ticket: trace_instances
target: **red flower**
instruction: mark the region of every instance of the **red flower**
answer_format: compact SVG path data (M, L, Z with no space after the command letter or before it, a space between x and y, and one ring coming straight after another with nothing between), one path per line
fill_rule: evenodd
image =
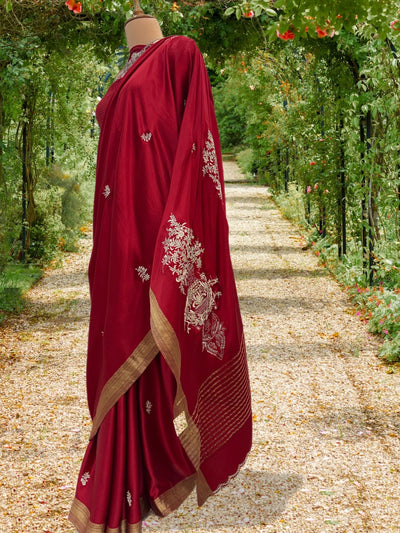
M254 15L254 11L250 11L248 12L243 14L244 17L247 18L253 18L255 14Z
M322 30L319 26L317 26L316 31L317 33L319 38L323 38L327 36L328 36L327 30L326 29Z
M397 20L393 20L390 24L391 29L395 31L400 31L400 20L396 19Z
M316 162L314 161L312 161L308 164L311 166L316 165Z
M77 14L81 13L82 9L82 5L81 2L77 2L76 0L67 0L65 3L69 10L73 11L76 15Z
M292 40L294 39L295 35L293 32L288 29L287 31L282 34L281 34L278 29L276 32L278 37L279 38L285 41Z

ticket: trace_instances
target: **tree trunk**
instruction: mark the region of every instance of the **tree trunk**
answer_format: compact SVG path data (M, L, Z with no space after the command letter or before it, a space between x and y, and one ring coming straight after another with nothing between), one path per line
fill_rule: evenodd
M374 247L373 217L372 210L372 186L371 179L367 180L365 171L366 161L366 156L371 152L371 130L372 120L370 110L367 114L362 116L360 120L360 139L363 146L365 146L361 154L362 166L362 199L361 203L362 233L363 272L370 285L372 284L374 271L373 272L374 261L373 257Z
M28 83L23 103L21 150L22 176L22 229L21 234L22 244L21 257L24 262L26 259L26 253L29 249L30 245L30 230L36 216L35 210L34 191L36 183L33 172L33 132L34 118L36 103L36 92L34 86Z

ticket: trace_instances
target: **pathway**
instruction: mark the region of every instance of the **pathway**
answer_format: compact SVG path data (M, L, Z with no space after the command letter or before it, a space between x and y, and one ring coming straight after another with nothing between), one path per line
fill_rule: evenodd
M144 533L193 532L197 533L262 532L318 533L327 532L400 532L400 375L389 373L376 357L380 343L368 334L365 326L356 316L338 285L319 268L312 252L302 250L302 240L291 224L283 219L268 197L265 188L241 184L242 177L233 163L226 166L228 212L231 231L231 247L246 334L254 403L254 446L246 464L237 478L199 510L192 497L175 513L163 521L151 516L146 522ZM86 273L90 243L88 238L82 241L82 253L70 255L63 269L49 271L41 282L29 294L29 307L23 315L11 322L6 330L0 330L0 362L9 359L1 370L2 384L0 391L0 533L73 533L66 517L90 426L86 405L84 376L88 310L89 306Z

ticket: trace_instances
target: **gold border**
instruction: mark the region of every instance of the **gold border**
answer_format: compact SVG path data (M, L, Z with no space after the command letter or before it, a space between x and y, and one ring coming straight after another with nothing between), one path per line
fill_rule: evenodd
M193 474L192 476L184 479L172 487L153 501L158 511L162 516L166 516L178 508L181 504L190 494L196 485L197 474Z
M159 351L154 339L151 331L149 331L142 341L130 356L116 372L111 377L103 387L97 406L96 413L94 417L92 430L89 439L93 439L97 432L105 416L112 407L140 376Z
M123 521L118 528L109 528L102 524L95 524L90 521L90 511L81 501L75 498L72 505L68 518L72 524L76 527L79 533L142 533L142 523L141 521L135 524L128 524L126 520Z
M200 453L201 449L200 434L189 413L187 402L186 398L182 389L180 378L181 364L181 353L178 339L171 325L163 313L153 292L150 290L151 331L161 353L174 375L177 385L177 390L174 402L174 417L178 416L184 411L187 423L187 427L179 436L183 447L196 470L200 469Z

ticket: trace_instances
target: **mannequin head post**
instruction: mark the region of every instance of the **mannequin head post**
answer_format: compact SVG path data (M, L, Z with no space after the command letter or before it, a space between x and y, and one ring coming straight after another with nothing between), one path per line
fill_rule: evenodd
M145 14L141 8L138 0L134 0L134 12L133 17L128 20L125 24L125 30L128 47L131 48L136 45L146 45L162 38L163 36L159 23L153 16Z

